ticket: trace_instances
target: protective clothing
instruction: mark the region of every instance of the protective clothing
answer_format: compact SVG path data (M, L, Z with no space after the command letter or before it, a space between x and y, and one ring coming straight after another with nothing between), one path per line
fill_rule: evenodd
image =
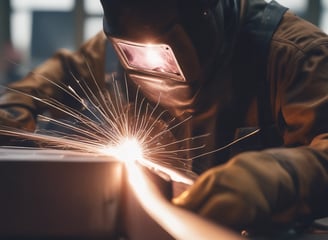
M192 210L221 224L240 231L247 229L251 232L269 232L287 230L291 228L307 227L311 221L312 217L323 215L327 212L326 196L328 182L327 173L327 155L317 143L323 140L317 140L308 147L301 147L297 149L273 149L260 152L247 152L236 155L226 164L212 168L199 177L193 186L172 201L177 205Z
M192 188L174 200L175 204L192 210L226 225L238 228L297 222L328 215L328 113L328 36L319 29L287 11L271 40L268 58L265 64L269 89L268 94L272 119L272 132L268 137L271 146L264 144L256 130L259 125L258 96L259 90L258 77L259 65L256 57L261 54L254 43L254 35L259 29L261 25L255 24L262 15L267 3L261 0L218 1L218 5L212 5L206 9L211 20L204 20L202 15L192 21L196 15L205 11L199 11L198 1L162 1L148 7L141 1L140 5L132 1L112 1L116 6L105 11L109 37L135 42L141 42L146 33L159 32L163 35L164 42L157 38L156 43L165 43L171 47L185 77L185 81L162 79L150 74L140 74L128 68L128 86L132 89L140 88L140 92L151 102L155 104L159 101L160 106L182 119L189 114L193 117L174 133L177 139L187 138L191 140L185 147L190 148L206 145L200 152L190 151L193 159L192 169L201 175ZM76 52L59 51L51 58L23 79L9 86L31 94L56 98L78 108L50 82L73 86L77 84L72 76L96 90L106 88L106 82L104 77L106 44L108 39L104 33L100 33L87 42ZM37 113L48 108L43 104L14 92L5 92L0 99L0 106L20 104ZM203 153L212 151L228 144L237 138L247 136L250 132L254 134L226 148L204 156ZM185 10L194 13L185 17L179 15L180 4L196 4ZM211 133L208 138L193 138L191 137ZM216 9L221 9L224 14L227 7L228 14L222 17ZM236 3L237 11L229 9L230 3ZM191 31L196 21L200 24L195 26L201 33ZM226 38L231 47L222 48ZM213 36L209 33L215 28L219 29ZM134 23L145 28L134 28ZM169 7L176 11L163 11ZM175 24L178 20L186 24ZM154 12L149 9L161 9ZM173 31L161 31L168 28ZM173 36L180 37L173 41ZM220 49L228 49L226 53ZM143 8L142 16L138 17ZM209 28L203 28L207 23ZM170 14L163 18L166 13Z

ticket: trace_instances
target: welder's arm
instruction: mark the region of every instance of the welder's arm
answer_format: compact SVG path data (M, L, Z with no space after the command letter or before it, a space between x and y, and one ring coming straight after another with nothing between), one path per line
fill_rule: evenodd
M51 108L50 106L44 103L42 99L54 99L75 108L78 103L74 102L69 98L69 94L65 94L61 87L71 86L73 88L78 84L74 79L82 80L86 82L92 82L95 86L94 79L103 79L104 73L103 67L104 57L105 38L103 33L100 33L87 42L76 52L72 52L65 50L60 50L41 65L37 67L21 80L10 84L6 88L2 88L0 96L1 125L25 129L33 131L35 126L35 122L37 114L47 111L55 116L60 116L61 112Z
M279 71L275 68L281 65L278 58L271 62L269 69L273 71L272 85L277 84L272 90L271 96L275 96L275 115L283 137L286 148L269 149L257 152L245 152L236 156L225 165L213 168L203 174L190 189L174 200L175 204L192 210L226 225L236 228L240 228L268 226L276 224L288 224L305 219L310 220L316 217L328 216L328 130L327 123L328 101L327 93L328 59L327 51L328 47L326 43L318 45L308 52L298 51L290 56L289 64L282 69L288 69L288 75L284 74L283 70ZM286 54L274 53L278 56Z
M1 129L9 127L13 132L16 129L26 130L32 132L35 130L37 123L37 114L44 112L46 110L46 106L41 102L34 100L32 96L42 99L46 96L50 97L50 98L55 96L60 97L60 95L55 93L55 85L52 86L48 80L50 73L54 75L52 79L54 81L60 82L62 77L62 72L59 61L56 56L43 64L34 70L22 79L7 86L7 88L3 88L0 97L0 123ZM25 141L2 132L0 135L0 145L24 145Z
M292 223L296 220L304 219L308 220L328 213L328 152L320 149L327 149L328 143L328 135L324 140L322 136L312 142L313 146L288 149L273 149L260 152L246 152L236 156L226 164L209 170L203 174L199 178L191 188L173 200L176 205L189 209L214 220L221 224L237 229L253 228L262 230L268 227L283 225Z

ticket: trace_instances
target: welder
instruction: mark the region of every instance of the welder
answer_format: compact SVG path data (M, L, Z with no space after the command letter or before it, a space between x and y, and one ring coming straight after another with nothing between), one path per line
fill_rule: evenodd
M327 216L328 210L328 36L317 27L297 16L275 1L269 3L263 0L100 0L104 10L103 30L87 42L76 52L60 51L21 80L10 85L14 89L41 96L48 96L62 100L66 98L52 85L56 83L75 86L71 76L90 84L90 89L94 88L93 78L102 89L106 84L105 80L106 50L109 45L114 47L131 90L138 88L148 101L159 105L181 120L191 117L175 134L178 139L190 137L189 148L205 145L199 153L191 152L193 161L191 167L199 176L191 187L173 199L173 203L233 229L268 229L278 226L291 226L308 224L316 218ZM30 98L12 91L5 91L1 96L1 124L34 131L36 114L47 110L47 106ZM159 57L158 61L148 59L149 51ZM206 134L210 136L202 138L191 138ZM86 60L89 68L85 67Z

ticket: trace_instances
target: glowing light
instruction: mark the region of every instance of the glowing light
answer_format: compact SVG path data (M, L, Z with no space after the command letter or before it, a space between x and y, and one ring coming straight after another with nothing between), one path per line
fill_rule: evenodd
M149 45L146 49L146 59L144 59L148 62L152 69L156 69L156 68L161 71L165 71L160 67L157 66L164 66L165 64L165 60L164 60L162 55L157 51L150 46Z
M145 44L130 42L118 39L113 38L114 46L117 50L126 68L154 74L160 74L160 76L165 76L180 81L185 81L185 78L182 72L176 59L172 49L168 45L164 44Z
M122 139L117 145L113 146L107 146L100 150L100 152L107 155L112 156L119 160L123 162L130 163L139 159L143 159L143 148L142 148L140 143L139 142L136 138L132 138L126 137L127 138L122 138Z
M129 165L139 164L160 172L166 173L177 181L190 183L190 180L176 175L174 169L181 171L190 172L188 165L191 159L180 158L179 153L194 150L175 148L174 146L189 140L189 138L171 141L171 137L165 138L170 131L184 123L188 118L180 122L175 123L174 118L169 120L170 124L163 124L162 117L167 112L156 113L159 102L154 105L147 103L145 98L140 98L139 89L131 102L127 86L127 82L117 81L114 75L109 78L108 84L112 87L105 91L95 82L96 89L92 89L84 82L72 75L75 84L63 86L47 78L43 78L55 88L70 96L83 106L83 112L78 109L71 108L64 103L52 98L43 98L4 86L0 87L12 92L33 98L36 101L46 104L49 108L57 110L73 121L62 121L46 115L38 115L38 121L52 124L59 127L59 131L39 129L35 132L29 132L8 127L0 126L0 134L2 134L35 141L45 148L65 149L110 156ZM162 45L143 45L127 50L135 50L145 57L145 47L152 50L148 57L155 57L162 56L164 60L166 55L170 53L170 49ZM89 68L91 76L93 71Z

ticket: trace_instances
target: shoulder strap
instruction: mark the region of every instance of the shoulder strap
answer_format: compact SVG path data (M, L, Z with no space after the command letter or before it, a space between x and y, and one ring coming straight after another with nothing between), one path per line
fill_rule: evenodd
M267 5L265 9L261 20L260 25L256 34L257 38L257 45L260 55L258 61L258 67L259 71L258 80L258 101L259 123L262 132L261 136L263 141L264 146L270 146L270 142L269 129L273 123L272 110L270 100L270 88L269 83L267 79L267 63L271 40L273 35L279 24L284 14L288 9L280 4L273 0Z

